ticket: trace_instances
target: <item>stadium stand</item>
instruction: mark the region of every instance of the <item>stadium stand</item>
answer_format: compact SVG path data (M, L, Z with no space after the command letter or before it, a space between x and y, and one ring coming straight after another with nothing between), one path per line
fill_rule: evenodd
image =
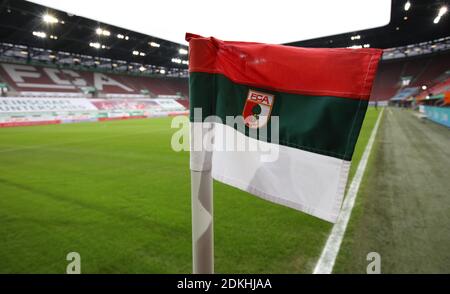
M443 100L443 104L447 105L450 104L447 97L450 93L450 77L443 81L438 83L433 86L422 91L416 96L416 99L418 103L422 103L420 102L426 103L427 100L435 100L430 98L447 98Z
M435 54L422 55L418 56L384 60L380 63L377 77L374 84L371 99L375 99L380 101L389 100L401 92L404 87L413 88L422 88L422 86L429 88L440 82L450 74L450 51L446 51Z
M42 66L34 64L14 63L0 63L0 85L2 89L2 96L0 100L0 127L26 126L35 125L69 123L87 121L98 121L154 117L187 114L188 102L188 91L186 78L178 78L166 77L162 78L95 71L91 70L79 70L74 68Z
M161 78L133 75L128 75L124 73L118 74L78 70L67 68L47 67L32 65L8 63L1 63L0 68L0 82L7 85L12 96L54 97L62 96L69 97L84 97L87 89L94 89L97 97L143 98L148 97L188 98L188 84L186 78ZM450 52L446 51L436 55L427 55L385 60L381 63L372 94L371 99L382 101L392 99L404 87L421 87L425 85L429 88L446 77L446 72L450 70L448 66L450 62ZM188 102L183 101L184 106L188 106Z
M189 109L189 100L187 99L181 99L177 100L177 102L184 106L186 109Z
M159 78L121 74L114 74L90 71L84 71L65 68L49 67L22 64L6 63L0 64L0 79L8 85L9 91L21 96L22 94L36 96L53 96L57 93L65 93L64 95L71 94L68 96L75 97L73 93L84 93L89 89L94 89L97 97L112 97L117 93L119 97L126 98L122 94L127 94L129 98L133 98L145 96L150 97L167 97L178 98L187 97L188 91L187 80L178 78Z
M371 99L376 99L381 101L391 99L405 87L415 87L419 89L423 86L429 88L438 83L449 74L450 55L450 51L446 51L435 54L430 54L417 56L383 60L380 64L378 74L374 84L374 88L372 92Z
M189 107L188 70L188 48L184 45L105 24L101 26L112 35L108 38L102 38L93 43L92 35L99 27L99 22L77 16L69 16L64 13L53 10L51 14L61 23L50 28L42 17L42 11L49 13L47 8L24 1L10 1L0 20L4 27L4 37L0 42L0 90L2 107L16 104L30 107L45 101L44 105L30 117L30 112L20 113L0 110L0 122L35 120L54 120L46 103L65 103L79 105L73 99L82 99L92 112L87 113L77 108L59 109L56 117L62 121L98 120L135 117L145 117L186 113ZM361 37L360 32L344 33L331 39L327 37L291 43L292 46L365 48L369 47L386 48L373 89L370 103L381 106L392 100L401 105L411 105L415 94L420 104L446 105L445 100L435 99L441 83L450 77L450 36L438 32L431 34L427 32L425 39L416 34L409 34L401 29L403 40L398 38L398 27L388 31L383 30L382 34L396 34L395 38L380 38L376 30L366 31L360 45L352 41L355 36ZM25 35L11 33L9 18L19 23L27 24L30 30ZM58 42L35 36L26 39L27 34L43 32L49 33L59 34ZM27 17L28 11L34 11L34 17ZM417 25L422 26L422 22L417 17ZM428 90L422 92L424 85Z

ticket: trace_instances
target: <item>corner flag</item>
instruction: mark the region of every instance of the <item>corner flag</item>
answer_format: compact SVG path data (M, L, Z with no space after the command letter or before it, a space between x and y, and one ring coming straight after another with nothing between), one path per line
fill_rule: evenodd
M287 206L334 223L339 213L349 172L350 163L366 111L371 90L382 51L378 49L356 49L338 48L334 49L304 48L243 42L230 42L189 34L185 37L189 44L191 146L191 171L206 174L211 173L213 178L272 202ZM198 241L208 229L212 230L212 201L198 199L197 194L202 192L193 186L193 207L201 207L201 220L193 214L193 238ZM232 145L250 147L237 150L217 147L230 146L229 139L233 138ZM205 148L205 140L215 147L210 149ZM267 161L267 154L277 155ZM204 220L211 221L211 226L205 225ZM201 206L206 202L210 203L210 207Z

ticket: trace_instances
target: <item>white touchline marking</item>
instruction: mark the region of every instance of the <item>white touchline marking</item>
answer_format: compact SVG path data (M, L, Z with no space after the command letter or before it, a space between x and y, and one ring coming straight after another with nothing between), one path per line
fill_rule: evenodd
M371 133L370 137L360 161L358 165L357 170L353 178L344 200L342 208L337 221L334 225L319 259L313 271L314 274L331 274L335 263L336 258L340 248L346 229L355 201L361 181L363 177L372 148L379 125L380 120L383 114L384 110L383 108L380 114Z

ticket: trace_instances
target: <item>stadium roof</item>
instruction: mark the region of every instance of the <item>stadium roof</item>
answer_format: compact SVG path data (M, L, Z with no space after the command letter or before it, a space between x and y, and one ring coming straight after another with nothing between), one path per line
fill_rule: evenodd
M173 69L185 71L187 67L187 46L121 27L98 21L104 15L114 15L113 6L116 0L104 1L96 1L96 5L108 3L101 11L90 1L62 1L40 0L40 2L58 3L62 5L72 4L83 11L84 3L88 3L97 20L94 20L71 14L74 10L69 9L65 12L23 0L0 0L0 40L3 42L46 50L47 57L55 55L47 51L64 52L109 59L101 62L112 63L112 59L122 64L132 63L135 68L147 69L147 65L163 67L167 70ZM437 23L433 23L446 1L433 0L427 1L401 1L393 0L389 25L374 29L352 31L348 33L290 43L290 45L312 47L331 47L366 46L382 48L389 48L438 39L450 35L450 16L447 12L439 18ZM181 7L175 7L165 14L165 22L158 21L157 15L164 14L159 9L166 6L158 2L152 11L146 10L147 19L139 18L140 14L135 11L141 8L132 0L127 0L123 13L133 15L132 11L137 13L135 18L144 24L152 23L147 32L154 31L157 35L157 28L170 28L183 36L188 27L190 14ZM314 8L318 13L312 21L316 24L321 23L321 28L333 28L338 18L345 25L340 9L337 19L330 19L328 14L331 6L322 9ZM295 20L299 25L298 29L287 29L298 40L312 32L314 25L302 24L301 12ZM377 22L363 22L359 16L351 21L359 24L361 30L366 26L374 26ZM242 19L233 16L227 24L232 28L231 24L242 25ZM186 22L186 26L181 25L174 10L183 12L182 24ZM355 4L355 10L346 7L352 14L360 8L360 4ZM365 5L375 2L382 7L384 2L374 1L364 1ZM257 13L254 21L268 18ZM267 35L276 35L275 31L265 31L261 28L262 32ZM2 50L9 50L8 47L0 47L0 55ZM240 31L234 26L236 37ZM204 33L208 35L207 31L194 31L196 33ZM410 3L409 9L405 9L405 3ZM316 35L325 33L315 31ZM278 14L275 9L271 14ZM370 5L366 10L372 11ZM208 28L210 23L202 26ZM215 12L219 9L214 5ZM385 6L384 11L390 12ZM322 1L307 1L313 3ZM173 24L179 24L175 29ZM362 13L363 19L367 15Z
M0 0L0 41L9 43L73 53L81 54L131 62L161 66L187 68L187 64L182 62L187 60L187 46L117 27L52 9L23 0ZM81 1L73 1L79 3ZM106 1L98 1L104 3Z
M441 39L450 36L450 17L448 1L436 0L423 1L403 0L392 0L391 19L388 25L382 27L362 31L358 31L313 39L288 43L290 45L306 47L344 47L353 46L357 47L366 45L371 47L380 48L391 48Z

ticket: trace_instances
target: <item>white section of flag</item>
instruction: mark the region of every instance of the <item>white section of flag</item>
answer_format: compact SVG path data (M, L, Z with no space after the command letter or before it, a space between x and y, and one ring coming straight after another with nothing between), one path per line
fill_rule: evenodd
M208 162L210 157L200 153L195 156L191 156L191 167L196 166L201 169L201 165L209 168L212 164L212 175L214 179L230 185L272 202L287 206L334 223L338 217L343 198L351 162L336 158L281 145L261 141L248 137L229 126L215 122L214 129L214 144L221 146L221 140L233 137L237 144L258 145L260 150L256 151L247 150L241 151L220 151L214 150L212 156L212 162ZM276 160L269 162L263 159L270 153L278 155ZM197 126L202 123L192 123L192 127Z

